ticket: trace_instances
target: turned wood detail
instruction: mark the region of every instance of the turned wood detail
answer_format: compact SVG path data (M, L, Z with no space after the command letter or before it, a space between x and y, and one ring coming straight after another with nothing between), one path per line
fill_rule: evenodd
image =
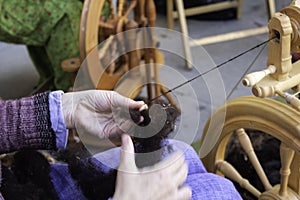
M300 101L293 98L291 100L288 95L281 95L286 91L291 89L298 93L300 89L300 62L296 62L292 63L291 57L291 52L300 52L300 35L299 31L300 27L300 3L297 1L293 1L290 6L284 8L279 12L275 13L270 20L268 25L269 31L268 56L267 65L267 69L246 75L243 80L243 84L246 86L251 86L253 94L258 97L269 97L279 95L283 97L294 107L299 110Z
M257 72L255 72L248 74L244 77L242 81L243 85L248 86L253 86L261 80L270 74L271 74L275 73L276 69L277 68L273 65L270 65L267 69Z
M255 153L251 142L249 137L246 133L244 129L238 129L236 132L236 134L240 143L242 147L245 151L249 158L251 163L255 169L258 175L264 186L265 190L269 190L272 189L272 186L269 181L258 159Z
M253 194L254 196L259 197L261 194L255 187L250 184L248 180L242 177L231 164L225 161L220 160L216 162L216 169L218 170L227 177L232 180L238 183L243 188L244 188Z
M120 18L123 14L125 4L125 0L118 0L118 15Z
M282 164L280 171L281 176L281 180L279 194L281 196L285 196L287 195L288 181L291 171L290 170L290 166L293 159L294 155L295 152L285 144L283 143L282 142L280 146L280 150L281 166Z

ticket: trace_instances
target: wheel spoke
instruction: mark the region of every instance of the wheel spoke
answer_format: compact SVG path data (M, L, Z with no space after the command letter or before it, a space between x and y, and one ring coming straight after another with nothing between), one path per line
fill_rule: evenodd
M113 35L112 35L108 37L103 44L103 45L98 52L99 61L100 60L102 60L106 54L104 53L107 52L108 52L110 47L112 44L114 40L114 39Z
M124 14L123 13L125 2L125 0L119 0L118 7L118 17L120 17Z
M150 28L151 27L155 27L156 15L156 11L155 4L153 0L148 0L146 6L146 13L145 13L149 23Z
M255 196L258 197L261 195L261 192L256 189L253 185L251 185L247 179L243 178L231 164L225 161L221 160L220 160L216 162L216 168L223 174L230 179L238 183L243 188L247 190Z
M287 195L288 181L288 180L290 173L290 166L293 159L294 155L295 152L285 144L283 143L282 142L280 146L280 150L281 166L282 166L280 171L281 177L281 181L280 186L279 195L283 196Z
M113 24L108 23L101 21L99 21L99 27L106 28L113 30L115 27L114 28Z
M114 19L116 14L115 13L115 5L114 5L112 0L109 0L110 10L110 14L113 19Z
M246 133L244 129L238 129L236 132L236 134L241 145L243 149L244 149L250 160L250 161L255 169L264 187L267 191L272 189L272 186L269 181L258 159L254 151L251 141L249 137Z
M130 3L130 4L124 13L125 13L124 16L124 17L128 18L129 15L133 10L136 6L137 4L137 0L132 0Z

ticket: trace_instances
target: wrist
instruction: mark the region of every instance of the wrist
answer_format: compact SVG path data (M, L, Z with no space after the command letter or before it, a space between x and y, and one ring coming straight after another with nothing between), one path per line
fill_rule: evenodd
M73 94L71 93L65 93L61 95L62 106L62 110L65 126L66 124L66 128L70 129L75 128L72 124L72 120L73 104Z

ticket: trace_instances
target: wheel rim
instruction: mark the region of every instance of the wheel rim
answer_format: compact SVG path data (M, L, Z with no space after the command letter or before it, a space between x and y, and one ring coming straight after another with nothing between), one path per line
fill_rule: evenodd
M291 155L291 167L288 162L281 159L281 164L286 163L286 169L283 169L282 174L287 174L288 170L291 170L291 176L281 176L282 181L280 185L283 191L292 190L288 192L289 194L299 190L299 182L297 178L299 178L299 155L300 145L299 124L300 114L295 110L284 104L271 99L264 99L253 97L240 97L226 104L218 109L212 116L211 120L206 124L201 141L201 148L207 148L207 140L212 132L209 130L220 130L220 127L209 127L211 122L221 114L226 111L226 115L224 124L220 124L222 131L216 135L218 135L218 139L215 145L208 154L204 155L201 149L199 153L208 171L216 172L216 166L220 168L220 166L224 160L226 145L231 135L231 133L241 128L254 129L267 133L280 140L284 145L282 149L284 159L288 157L287 155ZM278 193L280 189L279 190L278 186L273 188L267 187L266 190L273 190ZM266 195L256 193L261 199ZM272 198L276 199L279 195L276 195ZM290 188L284 189L285 185ZM295 156L293 156L293 152L295 152Z

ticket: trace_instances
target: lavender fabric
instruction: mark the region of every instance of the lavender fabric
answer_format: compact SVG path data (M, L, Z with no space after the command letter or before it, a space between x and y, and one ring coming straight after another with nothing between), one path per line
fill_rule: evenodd
M69 172L69 168L68 168L67 164L63 164L57 163L51 165L51 170L50 175L52 179L53 185L55 189L56 190L60 200L86 200L86 199L77 183L71 176Z
M199 158L197 154L191 146L179 141L169 140L168 144L173 146L173 151L180 150L185 153L184 154L186 161L188 164L188 176L185 184L192 188L192 200L206 200L238 200L242 199L238 192L236 190L232 182L227 179L211 173L208 173ZM83 195L75 180L72 179L70 175L66 165L62 165L54 164L52 167L52 171L51 176L54 183L54 186L58 193L61 200L74 199L83 200L87 199ZM120 154L120 148L113 148L113 149L97 154L93 158L93 163L104 171L108 170L111 167L118 166L119 162ZM164 149L167 153L168 146L167 144ZM171 154L165 153L164 158Z
M54 91L49 94L49 104L50 114L51 126L56 135L56 145L57 149L65 148L67 144L68 132L65 125L64 120L62 109L62 105L61 100L63 92L64 91Z
M227 179L211 173L195 173L197 174L192 174L187 177L186 184L190 186L192 189L192 199L195 200L238 200L242 199L240 195L235 189L232 183Z

